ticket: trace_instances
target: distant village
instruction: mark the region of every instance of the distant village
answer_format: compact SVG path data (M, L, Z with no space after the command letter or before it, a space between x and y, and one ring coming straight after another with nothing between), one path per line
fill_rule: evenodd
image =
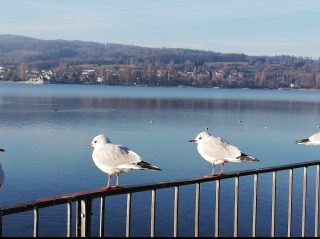
M90 84L123 85L158 86L190 86L199 87L258 88L320 88L320 71L315 71L311 69L298 68L293 64L287 64L282 62L262 63L209 63L196 66L193 62L187 62L183 64L165 64L119 65L69 65L62 63L51 69L31 69L25 63L15 67L0 66L0 81L21 82L35 84L53 84L57 83L70 84Z

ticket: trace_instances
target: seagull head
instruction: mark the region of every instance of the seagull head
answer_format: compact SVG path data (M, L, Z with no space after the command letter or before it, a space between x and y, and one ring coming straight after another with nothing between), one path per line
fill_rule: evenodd
M108 143L112 142L104 135L100 134L100 135L95 136L90 144L85 145L91 147L93 147L94 148L98 146L103 145L107 143Z
M195 139L189 140L189 142L199 143L203 141L209 137L210 135L208 132L204 131L202 132L197 135Z

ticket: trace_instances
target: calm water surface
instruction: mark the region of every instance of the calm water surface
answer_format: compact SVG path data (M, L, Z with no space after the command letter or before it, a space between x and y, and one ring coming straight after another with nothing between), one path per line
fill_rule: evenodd
M207 126L211 133L224 138L231 143L237 145L243 151L260 159L259 163L226 164L226 171L232 171L320 159L320 147L296 145L294 141L308 136L317 131L320 124L320 92L281 91L230 89L158 88L72 85L44 85L0 84L0 145L7 150L1 157L1 164L5 171L5 184L0 193L0 205L22 202L38 198L98 188L106 185L106 175L96 168L91 158L92 150L84 146L96 135L102 133L106 135L115 143L126 145L141 155L145 160L162 168L162 172L139 171L121 175L119 184L128 185L187 178L205 175L210 172L210 165L199 156L195 145L187 142ZM171 236L173 228L173 220L172 209L174 192L170 189L158 191L157 198L157 235ZM124 236L124 229L126 198L121 195L107 200L106 219L106 235ZM271 175L263 175L259 182L258 235L266 236L270 234ZM132 235L149 236L150 193L138 193L133 196L133 216ZM200 236L212 236L214 232L214 183L206 183L201 187ZM40 210L40 235L64 236L66 221L65 205L51 209ZM240 188L239 235L246 236L251 234L252 193L252 178L245 178L240 179ZM224 180L221 185L221 235L232 236L234 187L233 180ZM181 187L180 208L180 235L193 236L194 210L194 186ZM277 235L286 236L287 190L287 172L278 173L278 194ZM32 213L24 213L18 216L11 216L4 218L4 235L10 236L32 234ZM302 171L297 170L295 177L297 181L294 188L294 203L293 210L294 228L293 235L301 233L301 200ZM312 235L314 225L313 206L308 203L307 234ZM93 217L93 235L98 235L98 212ZM311 201L314 194L312 182L309 191ZM310 181L314 181L314 169L309 172ZM98 207L99 202L95 201L94 208Z

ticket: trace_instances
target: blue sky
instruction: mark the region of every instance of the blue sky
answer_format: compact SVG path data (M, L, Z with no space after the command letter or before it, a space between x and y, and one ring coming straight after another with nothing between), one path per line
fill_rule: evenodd
M177 0L9 0L0 0L0 34L18 34L43 39L56 39L79 40L128 44L151 47L172 47L196 49L227 53L243 53L251 55L281 55L281 54L311 57L316 59L320 57L320 0L314 0Z

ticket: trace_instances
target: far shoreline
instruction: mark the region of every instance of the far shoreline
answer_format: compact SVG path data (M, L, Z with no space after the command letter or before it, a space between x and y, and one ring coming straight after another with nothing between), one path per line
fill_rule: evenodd
M0 81L0 84L15 84L36 85L85 85L85 86L89 85L100 86L98 85L105 86L113 86L140 87L152 87L156 88L160 87L167 88L190 88L211 89L229 89L250 90L263 90L284 91L297 91L312 92L316 92L320 91L320 89L310 88L289 88L291 87L285 88L254 88L242 87L244 88L236 87L218 87L216 86L212 87L184 86L180 85L176 86L171 86L141 85L111 85L107 84L77 83L60 83L62 82L57 83L55 82L49 83L43 82L45 83L35 83L24 81Z

